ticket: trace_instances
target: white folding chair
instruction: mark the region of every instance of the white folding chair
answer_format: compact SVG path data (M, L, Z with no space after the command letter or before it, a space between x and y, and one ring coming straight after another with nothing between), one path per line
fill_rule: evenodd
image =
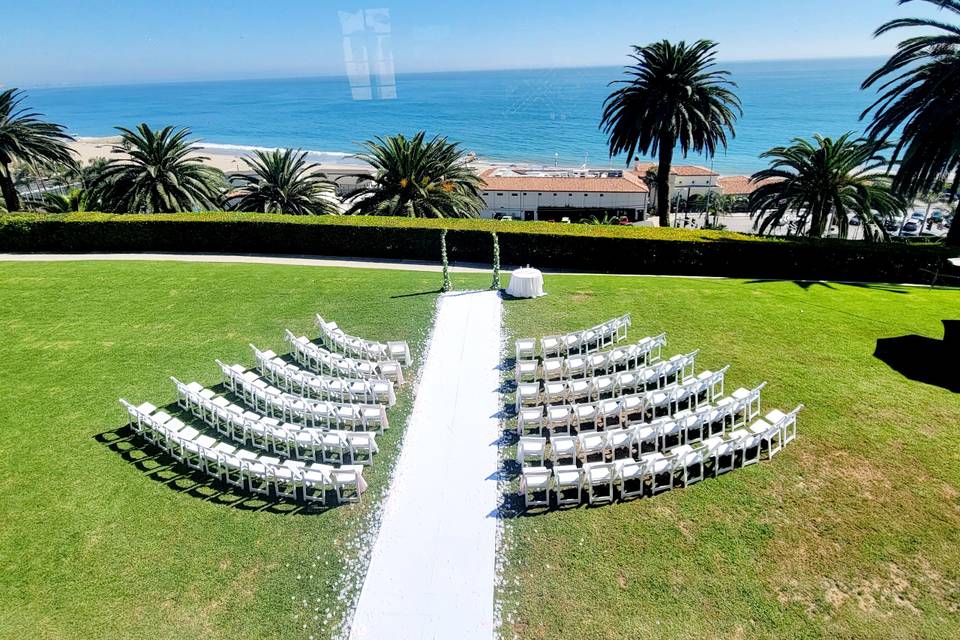
M372 464L374 454L377 450L377 446L374 434L369 432L348 432L346 436L351 463L355 465L368 466Z
M630 427L634 434L634 441L637 447L637 455L655 452L659 449L660 435L659 427L660 423L641 423Z
M562 355L561 351L562 351L564 343L561 336L552 335L550 336L544 336L540 339L541 349L541 354L543 358L553 357Z
M535 339L530 339L525 338L516 340L515 345L515 359L518 361L525 359L533 359L536 355L536 343Z
M610 453L611 458L615 461L633 457L633 446L635 435L634 431L621 428L605 431L607 441L606 448Z
M543 466L545 461L546 449L546 438L540 437L521 437L518 444L516 460L523 466L527 466L527 462L532 460L538 463L536 466Z
M564 376L569 379L579 378L588 376L588 356L574 355L563 360L565 369Z
M331 475L333 467L323 464L314 463L303 470L302 477L304 500L309 503L315 503L326 504L326 493L328 489L332 489L332 484Z
M541 404L541 392L540 383L535 382L533 383L522 383L518 384L516 396L516 410L519 414L521 407L526 406Z
M555 467L562 464L569 459L569 465L575 465L578 456L577 443L577 438L569 436L555 436L550 439L551 453L551 459Z
M703 451L699 448L695 448L690 445L683 445L671 452L674 463L674 476L684 487L703 480L705 472L704 465L704 456Z
M554 490L556 494L558 506L580 505L582 499L582 492L584 481L584 474L583 469L579 468L575 465L561 465L553 467Z
M526 435L528 430L538 434L542 433L545 421L544 410L542 405L537 407L525 407L521 408L517 417L517 425L516 430L517 434L521 436Z
M632 459L627 459L616 462L616 479L620 486L621 499L643 496L645 489L644 478L646 474L645 471L645 465Z
M331 482L337 498L338 503L353 502L359 502L361 498L365 485L362 475L363 467L358 465L343 465L338 468L333 468L330 474Z
M673 485L673 462L660 452L655 452L641 456L640 460L645 466L645 474L650 480L651 495L656 495L664 491L672 489Z
M548 381L559 380L565 378L565 360L562 358L551 358L547 359L544 359L542 365L542 371L543 379Z
M546 409L546 427L551 436L562 434L570 434L573 417L572 409L568 406L563 405L559 406L548 406Z
M550 489L551 471L544 467L525 467L522 471L520 485L520 489L524 497L525 508L529 508L533 506L549 506L549 497ZM537 497L542 494L542 498Z
M731 432L728 437L728 442L732 449L734 456L734 465L736 468L744 465L746 453L746 449L751 441L751 435L749 431L745 429L738 429Z
M588 501L590 505L604 503L611 503L614 499L614 486L617 470L615 464L602 462L600 463L589 463L584 465L583 469L588 492Z
M783 445L783 433L778 425L773 425L763 419L758 418L750 425L749 430L754 437L759 438L760 453L766 452L768 461L781 450Z
M594 402L589 404L578 404L574 405L573 418L573 423L577 431L595 431L598 427L598 419L599 415L597 406Z
M538 380L538 375L540 371L540 366L538 360L517 360L515 368L515 377L518 382L526 382Z
M568 386L566 382L562 381L550 381L543 384L543 403L548 405L557 404L564 404L568 398Z
M800 404L792 411L788 414L784 414L780 411L775 409L767 414L766 420L772 424L779 426L782 433L782 442L783 446L791 442L796 438L797 432L797 417L800 411L804 410L804 405Z
M578 443L579 455L582 462L586 463L591 462L591 458L596 458L600 463L605 459L606 438L603 432L586 432L578 434Z

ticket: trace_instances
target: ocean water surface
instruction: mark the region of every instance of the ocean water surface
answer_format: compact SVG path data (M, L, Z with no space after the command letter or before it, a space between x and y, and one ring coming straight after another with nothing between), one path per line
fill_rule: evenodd
M338 77L29 89L29 104L52 120L66 125L75 136L102 136L115 134L113 127L147 122L153 126L188 126L208 144L300 148L326 153L332 159L356 152L358 143L371 137L424 130L460 141L464 148L488 160L567 165L621 166L627 158L609 158L605 138L598 127L604 100L611 90L607 83L620 77L621 67L600 68L491 71L397 75L395 99L354 100L348 77ZM858 115L872 102L873 94L859 91L860 82L882 62L878 59L722 63L732 74L745 110L729 150L710 161L693 155L689 160L710 166L722 173L750 173L766 166L758 156L770 147L787 143L794 137L816 134L833 135L864 129Z

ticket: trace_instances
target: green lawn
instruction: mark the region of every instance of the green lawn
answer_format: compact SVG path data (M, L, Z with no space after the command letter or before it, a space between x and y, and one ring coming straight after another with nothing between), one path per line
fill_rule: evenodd
M503 540L506 569L499 597L504 601L504 638L960 638L960 394L907 379L873 356L877 339L913 334L942 338L941 318L960 318L960 292L908 288L656 278L547 276L545 299L506 303L506 323L514 338L578 329L629 311L633 316L632 338L669 331L667 355L700 348L702 367L717 368L731 363L727 389L768 381L763 407L789 409L803 401L798 439L773 460L652 499L507 520Z
M507 520L504 533L503 636L528 638L725 637L957 637L960 624L960 394L908 380L872 355L877 339L912 334L941 337L940 319L960 316L958 291L658 278L547 276L548 298L506 302L506 324L513 335L536 335L586 326L629 310L634 316L631 338L669 330L669 354L701 347L703 367L731 365L730 388L769 381L764 406L787 408L804 401L799 438L774 460L650 500ZM342 623L341 589L350 590L369 523L385 486L411 399L406 386L369 477L372 486L362 505L309 514L220 494L171 468L164 456L145 460L136 440L115 442L125 421L116 397L167 404L175 399L167 375L214 384L220 380L213 358L251 363L247 342L283 351L283 328L313 333L312 315L319 310L353 332L377 338L406 338L419 358L431 318L439 274L429 273L257 265L83 262L3 264L0 273L0 342L5 360L0 383L0 637L101 638L248 638L329 637ZM454 275L455 286L486 287L489 276Z
M78 262L26 264L4 263L0 268L0 343L4 359L0 383L0 638L278 638L326 636L341 623L340 589L350 585L365 524L384 489L410 405L410 384L391 413L392 429L380 440L381 452L367 474L371 487L362 504L308 515L254 501L239 505L167 467L169 459L141 460L142 451L120 452L139 443L106 444L126 422L116 398L167 404L175 399L168 375L217 385L220 377L213 358L252 364L248 342L285 352L283 328L315 334L311 318L318 311L353 332L375 338L408 339L418 359L432 316L439 274L255 265Z

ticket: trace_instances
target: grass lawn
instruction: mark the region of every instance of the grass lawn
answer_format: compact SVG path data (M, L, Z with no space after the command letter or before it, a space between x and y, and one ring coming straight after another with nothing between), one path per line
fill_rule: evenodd
M803 401L798 438L773 460L652 499L507 520L504 537L505 573L500 593L505 608L502 635L508 638L960 638L960 394L907 379L873 356L877 339L916 334L942 339L941 318L960 318L960 292L909 288L655 278L547 276L545 299L506 302L506 324L513 338L580 329L628 311L633 315L632 339L668 330L668 355L701 348L700 366L716 369L729 363L728 390L767 381L763 407L789 409Z
M214 358L253 364L248 342L284 353L283 328L315 335L312 318L318 311L352 332L376 339L408 339L418 362L431 320L439 274L427 273L257 265L77 262L65 263L3 264L0 268L0 342L4 358L0 386L0 638L278 638L326 636L341 623L340 590L351 586L340 577L354 575L365 527L383 491L410 405L410 385L405 386L373 467L366 471L371 486L362 504L307 515L253 501L239 505L169 468L166 456L144 461L142 451L119 452L139 443L107 445L126 421L116 398L167 404L176 399L168 375L215 385L220 381Z

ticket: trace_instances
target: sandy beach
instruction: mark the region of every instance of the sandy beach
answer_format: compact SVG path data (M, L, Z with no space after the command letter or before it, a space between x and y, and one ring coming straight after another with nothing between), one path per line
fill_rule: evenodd
M205 163L227 173L233 173L247 170L243 158L251 156L254 149L268 150L268 147L244 147L237 145L221 145L202 142L196 145L196 151L190 155L206 158ZM91 159L117 157L111 150L122 139L118 136L111 137L79 137L70 145L77 155L77 159L83 164L87 164ZM347 174L370 168L366 164L352 158L349 154L308 152L308 161L319 164L324 171L333 174ZM478 159L472 163L477 172L482 172L496 164Z

